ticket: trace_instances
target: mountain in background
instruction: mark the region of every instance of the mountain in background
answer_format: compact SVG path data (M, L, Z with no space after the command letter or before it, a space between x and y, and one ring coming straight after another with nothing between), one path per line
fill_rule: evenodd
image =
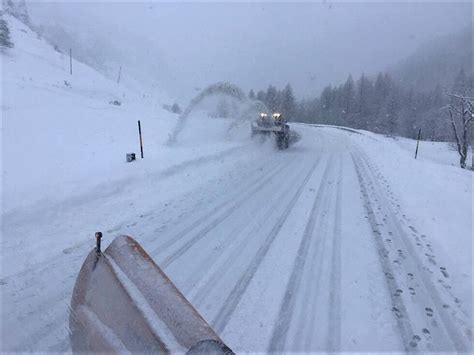
M403 61L389 70L402 86L408 87L412 87L417 90L425 92L431 90L439 84L442 87L450 87L453 83L454 79L462 68L468 74L472 74L473 37L471 28L467 28L460 32L435 39L422 45L418 50Z

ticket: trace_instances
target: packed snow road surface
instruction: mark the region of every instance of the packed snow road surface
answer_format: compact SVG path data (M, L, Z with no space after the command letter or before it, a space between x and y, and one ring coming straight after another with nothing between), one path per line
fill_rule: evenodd
M66 351L70 349L67 329L68 307L74 282L82 261L94 244L93 233L96 229L104 231L104 244L118 234L129 234L136 238L228 345L236 352L263 351L416 351L469 352L472 339L469 293L450 283L456 276L468 278L470 270L456 270L457 264L440 264L435 243L410 220L375 160L364 149L358 134L330 128L299 126L302 140L284 152L274 152L264 145L229 150L217 159L200 159L159 178L144 191L138 187L77 204L66 205L52 215L45 211L32 212L27 221L11 216L4 219L4 269L8 270L2 280L3 351ZM30 263L16 248L29 248L28 243L20 244L9 242L10 238L30 241L44 257ZM69 235L67 243L60 241L66 230Z

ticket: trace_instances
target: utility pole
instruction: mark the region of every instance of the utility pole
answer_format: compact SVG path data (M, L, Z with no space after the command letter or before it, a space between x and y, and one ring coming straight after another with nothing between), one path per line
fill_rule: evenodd
M72 48L70 48L70 75L72 75Z

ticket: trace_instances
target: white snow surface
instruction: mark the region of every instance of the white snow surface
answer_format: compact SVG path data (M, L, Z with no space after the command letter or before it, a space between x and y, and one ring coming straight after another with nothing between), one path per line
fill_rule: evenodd
M228 345L237 352L289 351L398 352L413 350L468 353L472 347L472 172L455 167L457 156L446 144L421 142L417 161L413 158L415 141L332 127L291 124L301 135L301 140L284 152L274 150L270 141L250 141L249 126L239 125L229 131L230 121L195 114L175 146L164 144L178 117L160 108L167 95L146 96L111 82L92 69L74 60L73 75L69 74L69 56L57 52L14 18L8 17L15 47L3 56L2 101L2 196L1 351L70 351L68 332L68 309L73 286L83 260L94 245L94 231L104 232L103 244L122 234L133 235ZM141 120L144 133L145 159L139 159L137 120ZM125 153L137 152L138 161L125 164ZM109 105L110 100L121 100L122 106Z

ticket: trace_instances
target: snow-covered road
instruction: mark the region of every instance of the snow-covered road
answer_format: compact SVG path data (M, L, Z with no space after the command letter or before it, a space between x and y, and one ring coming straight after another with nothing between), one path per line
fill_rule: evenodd
M93 246L93 233L96 229L104 231L105 243L120 234L129 234L136 238L204 317L234 351L375 351L469 351L472 339L470 314L450 283L449 270L437 262L437 255L427 235L411 222L379 167L350 132L301 126L302 140L287 151L275 152L264 145L235 148L216 156L201 157L172 169L144 185L146 189L138 186L77 203L65 204L52 211L34 211L26 219L4 218L4 235L17 241L5 243L4 253L12 252L10 259L4 261L4 277L1 281L2 295L3 351L67 351L69 347L67 326L69 302L75 278L87 253ZM27 253L15 253L15 248L42 252L43 258L15 265L15 258L28 257ZM73 239L60 239L65 234L74 235Z

